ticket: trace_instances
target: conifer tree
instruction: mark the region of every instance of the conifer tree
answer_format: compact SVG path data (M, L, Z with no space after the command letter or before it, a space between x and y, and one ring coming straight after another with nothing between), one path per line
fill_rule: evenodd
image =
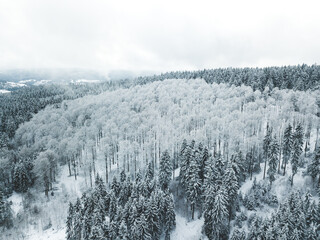
M226 228L227 226L227 219L228 215L227 202L228 201L227 196L226 190L222 188L220 188L217 192L215 196L214 204L213 206L212 217L213 233L214 239L221 239L223 235L224 236L227 236Z
M232 164L233 163L229 162L224 175L223 181L223 185L226 190L228 202L228 207L229 223L231 220L232 214L232 210L234 206L234 203L236 199L239 187L237 178L234 169L232 168Z
M265 179L267 164L267 163L269 159L269 151L270 145L272 141L272 130L269 126L268 124L267 126L267 130L263 143L264 156L265 160L264 169L263 179Z
M297 172L299 164L300 157L302 153L303 143L303 129L300 123L298 123L293 134L293 151L291 161L292 168L292 172L291 185L293 185L293 180L294 176Z
M74 237L73 221L74 217L74 212L72 203L70 201L69 206L67 219L66 226L67 229L66 230L67 240L75 240Z
M196 158L192 158L190 164L190 166L187 173L187 198L189 201L191 205L192 217L193 220L194 218L194 213L196 204L200 201L201 197L201 193L202 189L200 175L200 168L199 163Z
M166 150L162 155L161 159L160 160L159 179L159 183L161 187L161 189L165 190L166 189L169 187L169 184L171 180L172 169L172 165L168 151Z
M0 226L2 226L6 228L8 228L12 227L13 223L13 217L11 208L4 195L1 189L0 190Z
M165 202L166 206L165 215L164 222L165 220L165 238L166 240L170 240L170 235L171 231L175 228L176 224L175 214L174 209L174 200L172 195L167 194L165 198Z
M269 177L270 185L272 185L272 183L275 179L275 175L277 171L277 167L279 159L278 160L279 152L279 145L277 141L276 137L275 135L270 144L269 151L269 167L267 173Z
M313 179L314 180L316 180L318 176L318 178L317 187L319 187L320 189L320 147L318 146L316 151L315 156L314 156L312 161L308 168L308 171Z
M293 140L292 137L292 127L290 123L289 123L288 127L285 129L283 143L283 165L284 163L283 170L283 175L285 175L286 171L286 167L289 160L291 156Z

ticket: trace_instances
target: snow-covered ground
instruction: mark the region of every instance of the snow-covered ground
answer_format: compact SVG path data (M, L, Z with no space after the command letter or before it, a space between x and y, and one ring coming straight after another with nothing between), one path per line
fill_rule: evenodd
M5 89L0 89L0 94L10 93L11 92Z
M207 239L206 237L202 237L201 233L204 222L203 218L194 220L195 221L187 222L187 220L181 216L177 214L176 217L176 229L172 232L171 237L171 239L178 240L194 240Z
M14 192L13 193L8 199L8 201L12 203L11 208L13 212L14 216L16 216L23 208L22 204L22 200L23 198L21 194Z

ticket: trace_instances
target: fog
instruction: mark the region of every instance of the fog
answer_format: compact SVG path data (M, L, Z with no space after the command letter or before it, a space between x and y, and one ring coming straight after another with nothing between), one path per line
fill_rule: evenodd
M308 63L309 64L319 63L320 49L319 41L320 37L320 16L317 12L320 6L316 1L239 1L113 1L93 0L89 1L69 0L60 1L28 0L0 0L0 69L21 68L33 69L44 68L81 68L107 72L114 70L143 71L189 70L206 68L283 65Z

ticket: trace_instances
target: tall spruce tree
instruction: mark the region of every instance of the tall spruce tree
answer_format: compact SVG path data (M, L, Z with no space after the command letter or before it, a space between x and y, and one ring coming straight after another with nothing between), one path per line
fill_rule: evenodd
M290 123L289 124L285 130L284 134L283 145L283 175L285 175L286 171L287 164L291 156L293 142L292 135L292 127Z
M308 168L308 171L315 182L318 176L318 179L316 183L318 188L320 188L320 146L318 146L316 150L316 152L311 163Z
M293 134L293 151L291 161L292 168L292 172L291 185L293 185L293 180L294 176L297 172L299 164L301 153L302 155L303 145L303 129L301 123L298 123Z
M192 219L194 219L194 213L196 204L200 201L201 197L202 187L200 176L200 172L201 170L199 165L199 161L197 161L197 158L192 158L190 162L190 166L187 173L187 198L191 205Z
M172 165L170 157L168 151L166 150L162 155L161 159L160 160L159 179L159 183L162 189L164 190L168 188L171 180L172 170Z
M269 177L270 185L272 185L272 183L275 179L275 175L277 171L277 167L279 159L278 160L279 152L279 146L278 142L276 138L276 136L275 135L270 144L269 151L269 167L267 173Z
M264 170L263 179L265 179L266 173L267 164L269 159L269 153L270 145L272 141L272 130L267 123L267 128L266 132L267 131L264 139L263 142L264 157L265 159Z

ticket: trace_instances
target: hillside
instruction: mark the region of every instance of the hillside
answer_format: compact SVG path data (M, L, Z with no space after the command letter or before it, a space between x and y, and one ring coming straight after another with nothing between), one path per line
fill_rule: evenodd
M170 193L175 203L175 227L170 230L174 239L198 239L207 235L207 222L208 204L211 200L206 197L225 193L203 186L211 181L221 190L229 186L223 184L233 173L237 183L235 193L249 194L254 179L263 180L262 187L272 184L272 188L266 191L276 196L277 202L269 208L270 203L262 202L260 207L253 210L262 216L271 216L264 211L275 211L279 205L285 201L284 191L291 192L290 181L292 174L291 159L288 163L287 172L283 175L285 130L290 123L295 131L300 125L303 132L299 167L294 179L293 192L299 190L303 195L307 186L316 200L317 193L307 168L313 160L318 137L319 121L318 91L301 91L272 89L266 88L263 93L248 86L237 86L226 84L208 83L201 79L170 79L127 88L111 89L100 94L81 97L74 100L65 100L60 104L50 105L33 116L31 120L20 125L14 136L14 146L17 151L14 155L3 158L3 170L14 160L17 165L13 181L18 183L16 191L26 191L19 183L23 176L36 184L26 193L33 197L29 201L31 205L24 207L21 217L21 223L15 226L22 233L18 236L44 238L51 234L58 234L64 236L68 202L73 202L84 193L90 198L100 183L96 180L97 173L111 192L106 193L112 195L114 182L125 174L131 183L121 180L119 184L128 184L133 187L132 192L142 182L147 180L148 173L153 168L152 179L161 186L164 156L168 155L170 160L169 181L170 185L163 185L162 190L153 189L150 195L138 191L138 198L136 203L132 196L127 198L134 205L142 201L151 201L153 194L159 194L171 202L166 192L170 189ZM229 205L228 210L230 225L231 235L240 225L235 222L243 210L249 219L252 210L244 210L249 206L236 195L231 196L228 192ZM271 141L280 145L275 161L278 171L272 175L275 179L271 180L271 164L266 164L266 177L264 181L265 162L273 160L271 155L266 159L265 141L269 130ZM200 176L201 188L195 190L199 196L196 205L192 205L192 200L189 186L191 179ZM60 212L52 212L59 202L63 202ZM207 150L207 162L196 160L198 156L205 156ZM189 238L184 233L188 228L195 229ZM243 228L249 235L251 227L249 222ZM29 219L38 219L33 228L28 227L33 220ZM165 225L161 225L164 232L161 236L168 235ZM110 228L115 220L110 219L106 227ZM40 207L40 216L34 206ZM81 199L85 205L86 198L82 195ZM125 202L118 206L126 207ZM25 199L21 203L26 206ZM193 175L199 171L199 175Z

